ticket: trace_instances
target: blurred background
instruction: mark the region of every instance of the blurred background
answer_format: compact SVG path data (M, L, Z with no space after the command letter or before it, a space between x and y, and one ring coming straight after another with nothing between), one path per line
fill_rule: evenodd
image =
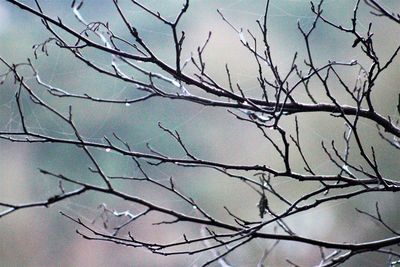
M217 109L179 101L155 99L131 105L95 103L55 97L36 84L30 71L26 70L26 78L37 95L65 114L71 104L76 125L86 140L104 143L104 137L116 133L138 151L146 151L146 143L169 155L184 156L183 152L170 136L157 127L157 122L179 132L192 151L201 158L235 164L265 164L278 169L283 167L280 157L255 126L237 120L225 109ZM161 257L142 250L102 242L85 240L75 233L78 226L59 214L59 210L90 223L101 214L100 204L105 203L111 209L136 213L143 211L142 207L103 195L89 193L50 207L19 211L0 219L0 266L197 266L213 257L211 253L187 256ZM249 29L260 38L256 21L263 18L265 1L223 0L194 0L182 20L181 29L185 31L186 38L182 56L184 61L202 45L212 30L212 36L204 57L207 72L224 86L228 84L224 65L229 64L233 81L239 84L248 96L259 96L260 90L257 80L257 66L252 55L241 45L239 35L226 24L217 13L217 8L238 28ZM41 53L35 61L32 46L46 40L50 35L38 19L8 3L0 1L0 56L10 63L21 63L31 58L43 81L71 93L86 93L94 97L113 99L129 99L142 95L133 86L99 74L74 58L71 53L50 44L47 56ZM64 174L75 179L101 185L101 180L87 169L91 165L86 155L76 147L54 144L20 144L0 140L0 202L21 203L46 199L59 192L57 180L39 173L38 168ZM356 212L355 208L373 212L376 200L380 203L382 215L393 228L399 228L399 197L395 194L367 194L349 201L336 201L293 217L286 222L300 235L337 242L362 242L391 236L372 221ZM178 189L191 197L201 206L218 219L232 221L223 207L248 220L258 220L258 195L242 183L207 169L189 169L166 165L155 168L145 168L151 176L162 182L174 177ZM297 0L272 1L269 16L269 33L273 58L283 74L289 69L295 51L299 52L299 66L305 60L305 46L297 27L297 23L308 29L313 21L309 1ZM345 129L343 121L325 114L299 115L302 144L314 170L327 175L338 171L321 149L321 141L328 143L336 139L339 147L343 148L342 136ZM352 37L320 23L311 38L312 49L316 66L326 64L328 60L345 61L356 59L367 68L370 63L358 48L350 48L354 41ZM172 35L168 28L128 2L120 1L128 16L146 42L162 60L172 65L174 61ZM399 44L400 28L386 19L371 16L367 7L361 3L358 30L365 36L369 21L373 22L374 41L380 58L385 61ZM140 239L167 242L179 240L184 232L193 237L200 235L199 228L192 225L168 226L153 226L161 217L153 214L133 225L129 230ZM400 81L399 58L377 82L373 98L376 108L382 115L398 119L396 108ZM64 138L73 137L73 132L62 121L35 105L25 96L22 103L30 131ZM363 120L359 129L366 143L374 145L382 173L392 179L398 179L399 163L398 152L379 138L374 124ZM266 266L287 266L286 258L302 266L318 265L319 248L282 241L268 257ZM197 211L182 201L151 186L138 182L133 183L117 182L117 186L129 193L195 216ZM111 1L87 0L80 11L87 21L108 21L114 32L131 40ZM21 128L14 96L17 88L9 78L0 88L0 131L17 131ZM141 175L131 160L111 152L94 150L94 154L108 175ZM229 261L235 266L255 266L266 248L274 242L257 240L231 254ZM323 7L325 16L349 28L355 0L325 1ZM46 14L61 18L65 24L79 30L83 27L77 22L70 7L71 1L47 1L40 1ZM301 183L282 178L273 182L277 190L291 200L318 187L318 184ZM171 20L179 13L183 1L168 0L162 1L146 0L141 2ZM355 257L343 266L382 266L386 258L378 253ZM99 65L110 68L111 56L90 50L86 55ZM351 104L351 99L341 87L333 85L332 91L341 102ZM358 69L343 69L343 77L352 86L358 75ZM319 101L328 101L319 83L312 83L311 91ZM388 9L400 12L400 3L394 0L382 1ZM294 116L283 120L283 127L292 133L294 128ZM303 167L299 156L294 153L292 163L295 170L301 172ZM293 94L300 100L307 100L305 91L300 89ZM351 154L354 163L358 161L358 153L355 149ZM132 75L138 75L122 64L120 68ZM278 210L284 208L277 202L270 204ZM124 221L110 221L110 227ZM266 72L266 78L271 79L273 74ZM142 64L153 71L161 70ZM96 228L111 232L94 223ZM251 37L247 33L244 37L251 42ZM22 1L32 6L34 1ZM65 185L66 189L74 189L72 185ZM193 93L201 93L191 87Z

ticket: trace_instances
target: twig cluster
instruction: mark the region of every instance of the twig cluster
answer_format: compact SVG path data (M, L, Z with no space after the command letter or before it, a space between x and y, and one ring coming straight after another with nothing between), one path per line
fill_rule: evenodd
M270 1L266 1L264 16L257 23L260 32L246 31L236 26L222 11L218 10L222 20L237 33L239 40L257 66L256 76L260 92L259 97L248 96L239 83L235 83L228 65L224 66L229 86L224 86L209 73L204 59L208 44L212 41L212 31L189 59L182 58L182 49L185 44L185 32L179 30L179 24L189 8L190 2L186 0L176 17L171 20L135 0L129 2L170 29L174 48L174 65L168 65L146 42L117 0L112 0L115 8L131 39L127 39L114 33L109 22L87 22L80 11L84 6L84 1L72 1L71 9L82 28L78 30L68 26L59 18L52 18L44 12L38 0L34 8L16 0L6 0L12 4L39 18L51 37L40 44L34 46L34 55L47 54L49 43L65 49L89 68L98 73L132 85L143 94L139 97L130 99L98 98L85 93L73 93L46 83L41 78L33 60L13 65L0 57L1 63L8 69L1 76L3 82L12 76L16 88L15 99L19 113L20 131L0 131L0 138L13 142L63 144L78 147L87 157L91 170L102 181L102 185L97 185L48 170L40 169L41 174L60 180L59 192L43 201L25 204L0 203L5 209L0 214L3 217L21 209L51 205L79 195L97 192L133 203L143 210L137 214L112 210L102 203L100 218L106 227L109 217L123 217L127 220L114 228L111 233L98 231L89 223L65 213L61 213L79 226L78 234L87 239L107 241L127 246L144 248L156 254L167 255L194 254L212 250L214 256L202 266L217 262L227 267L227 255L256 239L274 240L273 245L266 249L259 262L260 267L271 252L282 241L297 242L318 247L322 250L319 266L337 266L357 254L375 252L387 254L393 267L400 258L397 246L400 242L399 232L388 224L382 216L377 202L375 214L357 210L388 230L390 237L363 243L345 243L314 239L299 235L285 221L292 216L312 210L323 204L367 195L371 192L399 192L400 188L398 177L388 177L380 167L379 157L373 146L363 139L359 125L364 120L376 124L378 135L395 149L400 149L400 125L395 119L377 113L372 96L376 82L387 69L394 65L400 50L400 44L385 61L380 56L375 46L372 22L365 33L359 30L358 11L363 1L356 1L350 26L339 25L323 15L323 0L310 6L314 16L312 26L307 29L299 23L298 28L303 38L306 50L303 69L299 65L299 56L296 52L286 74L279 70L269 38L268 19ZM98 103L129 104L147 101L152 98L186 101L209 107L227 109L234 118L255 127L272 146L283 164L279 169L263 161L254 165L224 163L196 156L179 132L159 124L160 130L170 135L184 153L183 158L166 154L147 144L148 152L138 152L116 133L100 142L86 140L74 121L74 111L72 106L64 113L44 100L20 73L28 68L36 80L36 85L46 88L49 95L56 98L75 99ZM259 196L258 206L259 220L250 220L234 214L228 207L224 207L232 222L217 219L178 187L172 176L166 185L148 174L147 168L156 168L165 164L173 164L180 168L209 168L233 180L238 180L250 188ZM333 140L329 143L321 142L321 149L337 169L336 173L322 174L315 170L308 158L310 153L302 144L302 129L298 115L317 112L330 114L345 125L343 140ZM354 39L353 48L360 49L369 61L369 66L365 67L355 60L344 62L332 60L322 65L316 64L311 39L317 26L323 23ZM131 233L124 237L119 231L138 223L150 213L161 213L167 218L157 224L174 224L177 228L183 221L199 226L201 237L189 238L183 232L181 240L168 243L140 240ZM114 187L117 180L151 184L160 190L174 195L196 211L196 215L190 215L146 200ZM36 132L30 128L23 102L24 98L51 114L74 133L69 139ZM93 152L94 148L109 151L131 159L140 172L137 176L109 176ZM305 183L312 183L320 185L294 200L275 189L273 181L282 177ZM364 0L373 15L389 19L391 23L400 24L400 15L387 9L376 0ZM113 57L108 67L99 65L85 54L92 50L104 52ZM331 80L337 81L351 99L351 104L342 104L331 87ZM341 74L342 69L357 69L359 74L354 85L350 85ZM311 81L319 83L329 102L320 102L311 87ZM298 153L303 161L303 171L297 172L293 165L293 153ZM294 117L294 133L290 133L281 121L285 117ZM293 93L302 90L307 94L308 101L298 101ZM128 74L120 68L121 64L127 65L143 79ZM73 184L79 188L67 192L62 184ZM277 209L271 205L271 199L279 202L283 209ZM167 83L175 88L173 92L162 87ZM186 71L188 65L194 67L194 74ZM362 158L355 160L351 156L358 152ZM275 226L275 232L266 231L269 226ZM278 138L271 137L274 132Z

